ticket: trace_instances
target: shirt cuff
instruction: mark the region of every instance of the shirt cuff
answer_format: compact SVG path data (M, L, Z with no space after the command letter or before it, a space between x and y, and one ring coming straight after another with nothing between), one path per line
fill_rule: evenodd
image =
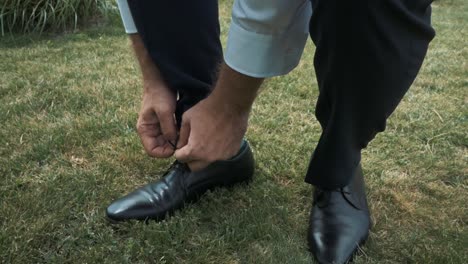
M301 30L297 31L287 31L281 34L264 34L248 31L237 24L233 21L231 24L228 36L228 40L224 58L226 64L233 69L241 73L252 77L263 78L287 74L298 65L308 37L308 33Z
M126 34L133 34L138 32L135 25L131 12L129 8L127 0L117 0L118 7L120 11L121 17L125 30Z

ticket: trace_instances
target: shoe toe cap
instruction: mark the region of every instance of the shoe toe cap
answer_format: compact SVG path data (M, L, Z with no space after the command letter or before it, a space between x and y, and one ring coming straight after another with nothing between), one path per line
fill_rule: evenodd
M126 211L124 207L122 205L121 201L117 200L118 201L115 201L107 207L106 212L107 217L112 220L117 221L121 221L126 219L123 217L123 213Z
M137 191L119 199L113 202L108 206L106 210L106 214L108 218L114 221L122 221L130 219L136 219L141 220L146 218L152 211L153 207L150 201L143 195L142 195Z
M323 264L327 263L346 263L352 255L357 247L357 245L353 239L344 237L343 236L337 237L329 234L325 235L321 233L312 233L309 237L309 246L311 251L318 262Z

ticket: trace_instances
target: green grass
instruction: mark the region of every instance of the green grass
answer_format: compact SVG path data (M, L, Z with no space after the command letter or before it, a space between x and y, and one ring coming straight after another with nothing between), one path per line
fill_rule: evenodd
M313 108L318 93L312 64L313 46L309 44L300 66L290 75L269 80L255 105L248 134L257 162L256 178L250 187L220 190L207 194L201 202L188 208L165 222L145 224L135 222L117 226L109 225L104 216L105 207L114 199L160 176L171 161L150 159L144 154L135 130L135 125L141 90L138 70L122 28L118 26L90 30L71 35L8 37L0 39L0 263L311 263L311 258L306 249L305 234L311 199L311 188L303 180L310 154L318 140L320 128L313 115ZM362 155L375 227L357 263L468 263L468 195L467 191L468 159L468 5L465 0L436 1L433 20L438 34L432 44L422 72L398 109L390 119L386 132L378 136ZM225 0L221 5L223 37L229 21L229 3Z
M79 25L90 24L91 21L95 22L100 18L107 16L111 13L116 13L115 3L108 0L35 0L2 0L0 3L0 35L3 36L7 33L32 33L41 33L45 31L63 31L76 30Z

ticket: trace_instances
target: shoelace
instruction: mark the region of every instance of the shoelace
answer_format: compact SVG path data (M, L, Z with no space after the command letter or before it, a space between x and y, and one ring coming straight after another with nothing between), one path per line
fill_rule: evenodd
M171 171L175 169L176 170L181 169L185 170L187 169L187 165L186 164L181 162L177 160L175 160L164 173L164 175L166 175L171 172Z
M179 134L178 133L175 141L175 143L173 143L170 141L167 142L173 147L174 151L177 149L177 146L179 138Z
M319 195L323 193L330 192L336 192L345 194L349 194L351 193L343 188L340 188L332 190L324 190L319 188L315 188L317 189L315 190L317 194L318 195Z
M351 193L347 191L343 189L345 188L340 188L332 190L325 190L317 188L316 189L314 193L314 204L318 204L320 208L321 207L325 207L328 202L329 197L329 193L334 192L336 192L342 194L349 194Z

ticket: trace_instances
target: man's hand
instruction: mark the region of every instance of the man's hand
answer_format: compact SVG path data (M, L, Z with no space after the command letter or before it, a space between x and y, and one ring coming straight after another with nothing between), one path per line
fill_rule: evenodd
M253 103L263 79L250 77L237 72L223 64L216 87L209 96L184 113L175 157L180 161L187 163L191 170L195 171L203 169L211 163L217 160L226 160L236 155L240 148L242 140L247 128L249 114Z
M166 87L160 84L145 84L145 86L140 113L137 123L137 130L144 148L148 155L159 158L168 158L174 153L177 136L177 131L174 116L176 105L176 95Z
M221 105L213 101L210 96L206 99L201 101L193 107L184 113L182 123L178 145L179 150L175 151L175 156L179 161L187 163L192 171L200 170L217 160L226 160L236 155L240 148L242 140L247 128L248 118L248 112L240 113L234 111L225 105Z

